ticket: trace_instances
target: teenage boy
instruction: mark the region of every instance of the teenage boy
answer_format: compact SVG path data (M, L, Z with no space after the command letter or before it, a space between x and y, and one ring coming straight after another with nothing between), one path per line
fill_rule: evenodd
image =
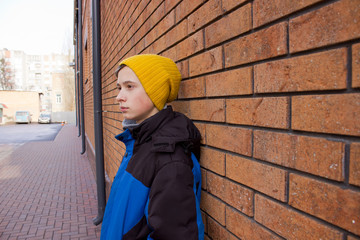
M180 113L173 111L172 107L165 104L176 99L181 79L181 75L176 65L171 59L157 55L149 54L132 56L122 61L116 72L118 94L116 98L124 118L123 125L124 131L115 137L126 145L126 150L119 169L114 179L104 215L101 232L101 239L116 239L193 240L204 239L204 229L200 211L201 175L199 162L201 134L189 118Z

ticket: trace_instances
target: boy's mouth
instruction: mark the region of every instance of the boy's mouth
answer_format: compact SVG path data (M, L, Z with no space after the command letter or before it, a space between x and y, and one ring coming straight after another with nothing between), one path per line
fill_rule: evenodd
M127 107L120 107L121 112L125 112L129 109Z

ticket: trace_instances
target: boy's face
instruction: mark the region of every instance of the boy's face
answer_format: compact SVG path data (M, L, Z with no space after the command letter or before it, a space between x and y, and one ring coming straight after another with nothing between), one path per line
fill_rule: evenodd
M118 72L117 88L119 92L115 100L120 103L120 109L123 114L124 118L130 120L134 120L138 123L140 123L146 119L160 111L154 106L154 105L134 72L128 67L124 67Z

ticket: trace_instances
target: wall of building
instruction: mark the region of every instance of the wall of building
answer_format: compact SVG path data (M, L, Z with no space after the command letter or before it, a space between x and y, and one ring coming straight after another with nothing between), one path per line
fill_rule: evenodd
M4 88L7 90L28 91L41 92L42 94L40 99L41 105L41 111L53 112L64 111L75 111L75 101L74 97L75 93L74 69L69 66L69 63L73 61L73 56L70 52L66 54L30 55L22 51L14 50L0 49L0 57L5 58L8 72L9 70L10 80L14 83L13 88ZM62 94L63 103L60 104L56 102L56 94ZM51 109L53 105L55 109Z
M93 74L92 70L93 66L93 62L92 55L93 57L92 47L92 13L91 0L82 0L83 6L83 28L82 32L83 36L83 40L82 44L83 48L83 87L84 103L85 127L86 136L87 138L87 150L93 151L95 144L94 127L93 88ZM90 143L93 146L89 146ZM92 158L92 162L95 160ZM94 154L91 155L94 156Z
M75 111L75 86L73 74L73 70L66 70L68 71L52 72L52 84L51 99L51 108L52 112L58 112Z
M101 48L105 170L110 180L114 178L125 150L123 145L114 139L114 135L121 133L122 116L114 99L117 93L114 72L120 60L138 53L155 53L172 58L181 70L183 78L177 101L172 104L176 110L185 114L193 120L202 133L202 200L201 204L207 239L360 239L360 90L360 5L358 0L321 1L317 0L298 1L284 0L269 1L263 0L147 0L139 1L103 0L101 4ZM84 78L86 135L94 146L91 59L91 37L90 0L84 0L83 34L87 36L87 48L84 52Z
M8 107L3 109L3 119L2 123L4 124L10 122L15 122L15 111L29 111L32 116L32 122L37 122L39 117L40 109L40 98L38 92L22 91L10 91L0 90L0 103L3 103Z

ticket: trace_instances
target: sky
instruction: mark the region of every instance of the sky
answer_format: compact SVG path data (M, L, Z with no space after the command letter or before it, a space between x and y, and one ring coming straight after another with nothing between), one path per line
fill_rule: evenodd
M65 53L67 48L73 51L72 38L73 40L73 8L74 0L0 0L0 49L6 48L9 50L22 50L28 54L36 54Z

